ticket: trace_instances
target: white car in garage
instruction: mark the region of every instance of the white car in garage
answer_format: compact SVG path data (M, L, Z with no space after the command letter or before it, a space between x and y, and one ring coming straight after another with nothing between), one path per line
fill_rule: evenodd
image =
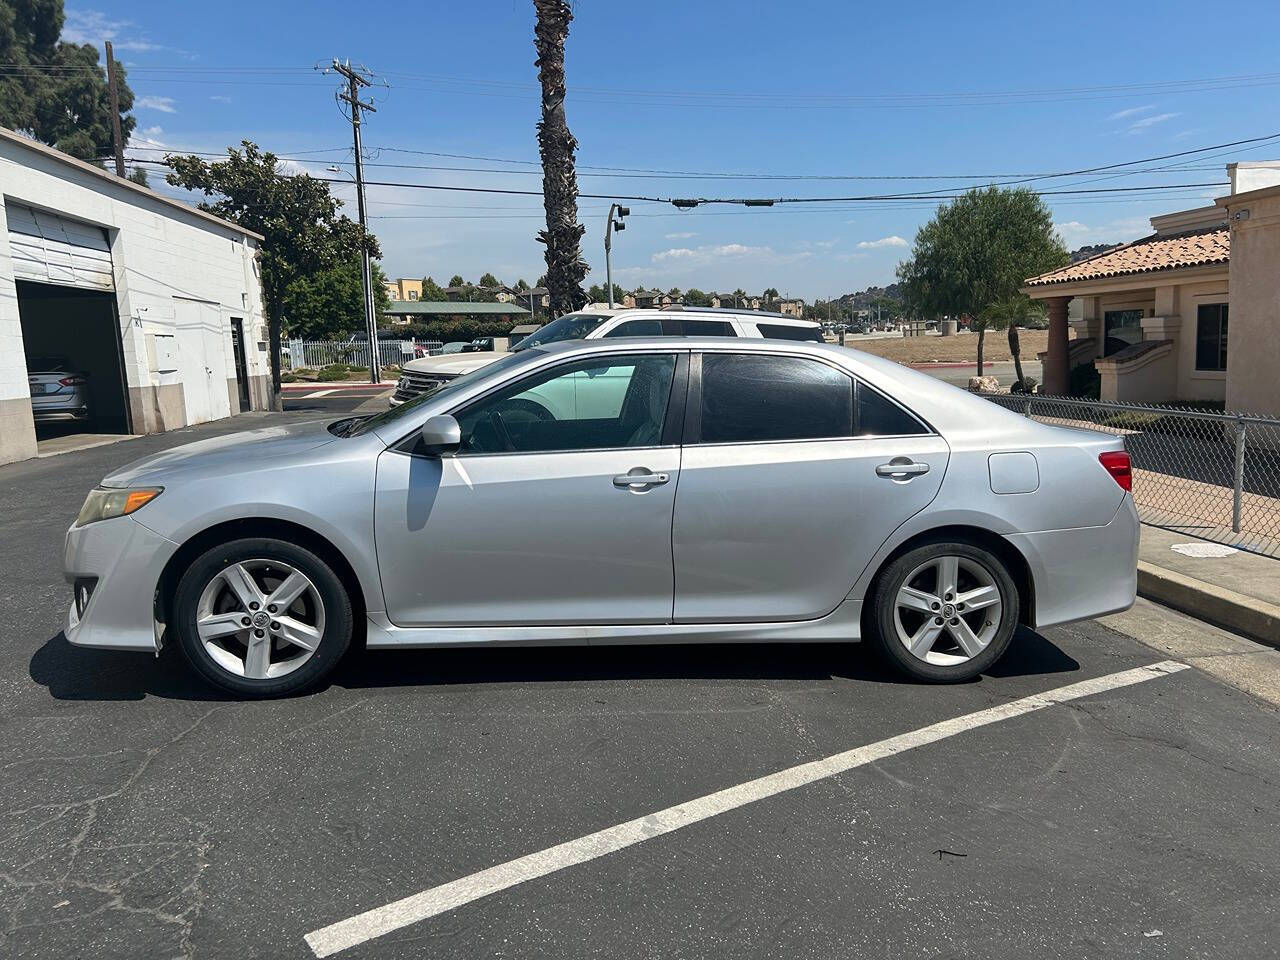
M598 308L593 306L578 312L564 315L515 344L511 352L568 340L588 340L630 337L702 336L823 342L821 327L816 323L777 313L685 307L648 310ZM506 352L494 351L422 358L405 364L390 405L394 407L425 393L429 393L457 378L501 358Z

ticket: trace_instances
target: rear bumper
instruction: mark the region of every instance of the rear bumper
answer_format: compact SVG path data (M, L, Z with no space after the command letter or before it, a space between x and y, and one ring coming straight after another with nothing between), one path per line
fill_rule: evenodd
M89 412L86 400L83 396L74 393L61 396L56 394L36 396L32 396L32 406L33 416L36 421L43 421L65 419L78 419L87 418Z
M1031 570L1035 595L1036 628L1045 628L1128 610L1136 599L1138 550L1140 525L1132 497L1126 495L1112 520L1103 526L1007 535L1007 539L1021 551Z
M151 651L158 650L157 627L154 617L155 591L164 566L178 548L177 544L155 533L128 515L68 529L64 548L64 575L68 583L91 580L95 582L87 603L79 611L73 597L64 633L71 643L79 646Z

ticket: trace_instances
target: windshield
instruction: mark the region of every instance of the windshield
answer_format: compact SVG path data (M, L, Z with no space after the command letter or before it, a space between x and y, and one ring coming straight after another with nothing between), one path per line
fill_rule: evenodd
M547 324L534 333L526 337L510 349L514 352L550 343L584 338L609 318L603 315L574 313L565 315Z
M408 416L412 416L420 406L427 402L433 402L467 388L481 378L493 373L499 373L524 358L514 354L509 354L492 363L487 364L461 376L432 391L420 395L404 403L363 420L345 435L350 436L359 436L372 432L382 426L392 424Z

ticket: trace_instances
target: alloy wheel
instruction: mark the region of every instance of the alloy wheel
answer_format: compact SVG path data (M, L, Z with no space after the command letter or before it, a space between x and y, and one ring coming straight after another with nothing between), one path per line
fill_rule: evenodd
M1003 598L995 576L981 563L968 557L943 554L920 564L903 580L894 600L894 626L898 641L917 659L938 666L951 666L967 662L980 654L991 642L999 629L1003 607Z
M324 605L315 584L297 568L278 560L257 559L234 563L220 570L203 588L196 610L196 630L202 646L212 660L233 675L253 679L275 679L296 671L313 656L323 637L325 625Z

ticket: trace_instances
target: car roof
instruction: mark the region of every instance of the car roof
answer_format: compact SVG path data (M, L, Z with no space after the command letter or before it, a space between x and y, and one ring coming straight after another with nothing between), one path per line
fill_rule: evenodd
M584 307L574 313L603 315L613 318L673 319L690 314L692 319L736 318L748 322L766 322L774 324L818 329L821 325L815 321L800 319L787 314L731 308L673 306L661 308L602 308Z

